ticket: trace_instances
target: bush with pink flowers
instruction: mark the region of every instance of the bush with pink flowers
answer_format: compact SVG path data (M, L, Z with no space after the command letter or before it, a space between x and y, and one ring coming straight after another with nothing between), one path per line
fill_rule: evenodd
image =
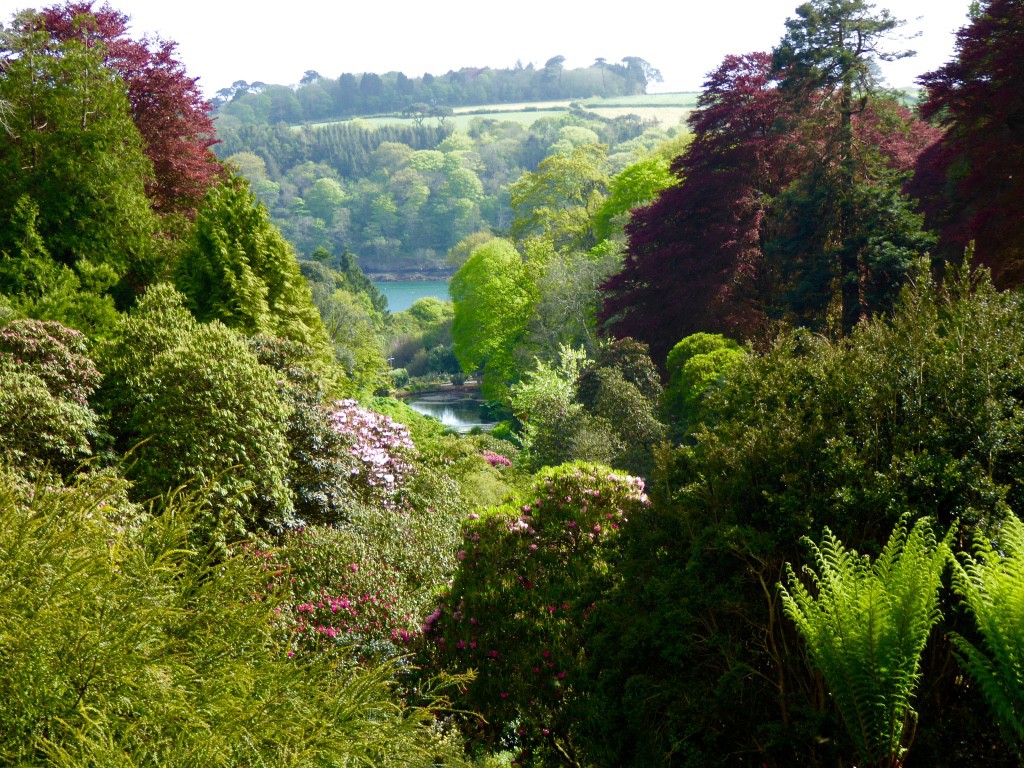
M342 528L316 526L288 533L276 542L264 541L246 546L250 556L263 561L269 573L268 593L284 599L275 609L281 627L293 652L302 654L356 646L362 648L383 642L401 645L418 627L417 619L411 615L402 573L383 559L360 550L358 539Z
M333 428L348 445L349 452L356 460L349 469L349 483L364 502L394 506L400 489L414 472L412 460L415 450L409 431L405 426L382 414L363 408L353 398L335 401L331 410L330 420Z
M454 673L476 668L478 673L459 705L483 717L466 719L467 737L488 744L500 739L532 754L533 764L545 764L545 754L573 753L575 694L580 674L586 662L585 638L588 618L611 582L619 529L643 512L648 503L642 480L595 465L575 463L538 473L531 491L515 501L469 517L464 526L459 567L452 586L442 604L424 623L424 653L431 663Z

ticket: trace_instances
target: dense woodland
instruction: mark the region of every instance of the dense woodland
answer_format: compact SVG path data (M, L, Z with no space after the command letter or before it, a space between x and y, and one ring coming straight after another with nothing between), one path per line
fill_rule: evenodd
M445 257L462 239L481 231L507 231L515 215L510 198L510 187L526 172L535 172L545 157L587 147L587 172L606 194L608 178L682 132L679 127L662 128L631 115L608 120L578 108L564 116L545 116L528 126L511 121L477 118L466 133L432 121L428 123L373 127L355 120L318 127L293 128L285 124L219 130L218 155L244 175L270 212L271 219L302 254L308 257L319 248L356 254L361 267L371 274L429 274L450 276L455 266Z
M860 0L812 0L796 8L772 52L735 52L711 73L685 132L574 113L524 129L497 122L399 129L227 126L222 137L172 41L131 38L124 14L83 0L19 13L0 27L0 707L0 763L29 766L452 766L560 768L751 766L1017 766L1024 750L1024 297L1021 293L1024 201L1024 6L1017 0L973 3L950 63L921 77L922 103L912 110L876 81L876 60L899 55L898 20ZM453 271L450 303L428 298L394 314L363 270L375 236L398 241L384 259L436 259ZM394 394L475 378L500 424L463 436L413 412ZM600 65L601 88L638 89L626 71ZM222 110L277 93L240 84ZM310 72L293 96L342 86ZM431 82L381 76L419 99ZM546 81L527 67L507 77Z

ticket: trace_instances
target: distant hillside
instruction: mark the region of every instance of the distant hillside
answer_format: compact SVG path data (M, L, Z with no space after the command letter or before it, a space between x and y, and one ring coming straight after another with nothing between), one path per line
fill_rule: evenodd
M344 73L334 79L311 70L306 72L298 86L292 86L240 81L218 92L214 101L219 127L232 128L247 125L288 123L293 125L365 116L404 112L413 117L443 116L460 107L540 101L574 100L643 95L651 82L661 82L661 73L641 57L627 57L614 64L598 58L590 67L565 69L563 56L554 56L540 68L518 65L512 69L465 68L437 76L429 74L411 78L400 72L376 73Z
M351 252L365 271L376 276L449 274L452 268L445 255L465 237L483 231L502 234L513 219L508 186L552 155L589 145L599 146L598 172L613 175L686 130L680 121L694 106L696 94L640 95L582 101L530 102L463 107L436 118L398 113L370 118L352 118L293 126L284 123L218 127L217 154L246 176L284 234L305 257L322 248L336 256Z

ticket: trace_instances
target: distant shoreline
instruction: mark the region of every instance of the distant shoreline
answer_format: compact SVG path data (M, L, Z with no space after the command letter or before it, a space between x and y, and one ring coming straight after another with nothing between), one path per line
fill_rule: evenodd
M367 272L367 277L375 283L384 282L408 282L421 281L425 282L438 281L448 281L452 278L452 273L447 271L412 271L408 272L387 272L381 273L371 272Z

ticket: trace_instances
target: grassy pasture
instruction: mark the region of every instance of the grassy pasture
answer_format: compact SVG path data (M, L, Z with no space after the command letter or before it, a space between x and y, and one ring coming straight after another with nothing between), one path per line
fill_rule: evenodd
M658 120L665 128L679 125L695 106L698 93L682 93L654 94L604 99L595 97L577 102L583 109L609 119L634 113L645 120ZM535 102L459 107L445 122L465 131L472 120L479 118L516 122L527 126L541 118L561 115L569 111L573 102L562 100L546 102ZM397 114L355 118L364 124L371 126L414 122L409 118ZM346 121L332 121L312 124L312 127L320 127ZM431 122L437 118L426 118Z

